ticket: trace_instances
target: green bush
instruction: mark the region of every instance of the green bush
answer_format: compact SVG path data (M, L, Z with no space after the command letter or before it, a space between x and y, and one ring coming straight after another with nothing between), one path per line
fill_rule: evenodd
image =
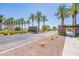
M21 31L21 28L20 27L16 27L15 30L16 31Z
M11 35L15 34L15 32L9 32L9 35Z
M23 33L26 33L26 31L23 31Z
M1 32L0 32L1 35L3 33Z
M1 30L0 34L7 35L19 34L22 34L27 32L25 31L4 31L2 32Z
M3 35L9 35L9 32L5 31L4 30Z
M20 34L23 34L22 30L21 32L20 30Z
M6 35L12 35L16 33L13 32L5 31L1 34Z
M57 34L62 35L67 35L63 32L60 32Z

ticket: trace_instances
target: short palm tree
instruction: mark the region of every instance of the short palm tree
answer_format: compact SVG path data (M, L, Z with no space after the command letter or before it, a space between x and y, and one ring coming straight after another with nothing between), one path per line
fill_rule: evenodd
M61 26L64 26L64 19L69 16L68 11L68 7L67 9L66 4L63 4L59 5L59 6L56 13L55 12L55 16L56 16L61 19Z
M2 29L2 27L3 15L0 15L0 22L1 28L0 29Z
M29 18L30 20L31 18L32 24L32 28L34 26L34 22L35 16L34 14L31 14Z
M19 19L18 18L15 22L17 26L21 28L21 20Z
M11 31L12 31L12 30L14 27L13 28L14 24L14 18L10 17L12 18L9 18L3 23L8 26L8 30Z
M35 18L36 18L36 20L38 23L38 32L40 29L40 24L42 17L42 15L40 11L38 11Z

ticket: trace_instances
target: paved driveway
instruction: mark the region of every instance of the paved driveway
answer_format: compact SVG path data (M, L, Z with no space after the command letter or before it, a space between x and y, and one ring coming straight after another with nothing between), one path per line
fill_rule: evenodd
M22 45L28 42L29 42L40 39L41 38L47 37L56 33L57 32L53 32L51 31L49 32L36 34L26 33L28 34L22 34L8 35L0 35L0 51L1 51L12 48L17 46Z
M65 42L63 53L63 56L79 56L79 40L78 40L74 37L66 37Z

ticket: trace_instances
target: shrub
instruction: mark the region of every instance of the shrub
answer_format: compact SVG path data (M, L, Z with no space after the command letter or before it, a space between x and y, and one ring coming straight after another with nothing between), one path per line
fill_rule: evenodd
M54 40L52 37L51 40Z
M57 29L54 25L53 30L57 30Z
M46 44L48 43L46 41L42 41L41 43L40 41L40 44L43 48L45 45Z
M76 37L79 37L79 35L76 35Z
M15 34L15 32L9 32L9 35L11 35Z
M4 31L2 34L5 35L12 35L16 33L14 32Z
M15 30L16 31L20 31L22 29L20 27L16 27Z
M26 31L23 31L23 33L26 33Z
M2 30L0 33L1 34L2 34Z
M63 32L60 32L57 34L62 35L67 35Z
M4 35L9 35L9 32L8 31L4 31L3 34Z
M21 34L24 32L20 31L20 35Z
M45 44L41 44L41 46L45 46Z

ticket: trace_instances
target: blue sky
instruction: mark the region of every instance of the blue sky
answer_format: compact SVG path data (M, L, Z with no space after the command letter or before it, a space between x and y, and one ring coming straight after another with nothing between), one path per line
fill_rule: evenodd
M20 18L21 18L21 17L26 19L24 20L28 20L28 19L30 15L30 14L35 13L35 15L37 11L41 11L42 13L42 15L46 15L48 20L46 23L46 24L52 26L50 27L57 26L60 24L61 24L61 20L59 19L55 16L54 15L54 14L57 10L59 4L52 3L51 5L51 3L47 4L43 3L45 4L38 3L40 4L35 4L31 3L33 4L28 3L30 4L26 3L21 4L23 3L15 3L17 4L13 3L8 3L10 4L4 3L5 4L1 3L3 4L0 3L0 15L4 15L5 18L14 17L14 19ZM72 18L70 17L66 19L65 20L65 24L71 24L72 22ZM78 14L77 19L77 23L79 23L79 19L78 21L79 17L78 19L79 15ZM34 22L35 25L38 25L36 24L38 23ZM41 21L41 25L42 27L42 23Z

